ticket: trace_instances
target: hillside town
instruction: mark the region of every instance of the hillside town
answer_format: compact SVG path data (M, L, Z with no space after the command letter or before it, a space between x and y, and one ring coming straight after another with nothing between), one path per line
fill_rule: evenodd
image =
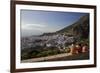
M58 34L49 36L48 35L40 36L36 37L38 36L34 37L34 35L32 38L32 36L28 38L29 37L24 38L23 37L21 41L22 43L22 49L33 47L38 46L52 47L57 47L59 49L65 49L65 46L67 46L67 44L70 44L74 42L75 38L73 36L69 37L70 36L66 36L63 34L64 35Z

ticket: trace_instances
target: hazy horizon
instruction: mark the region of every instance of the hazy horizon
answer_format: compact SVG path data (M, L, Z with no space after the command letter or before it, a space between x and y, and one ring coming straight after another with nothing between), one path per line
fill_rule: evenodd
M56 32L57 31L63 29L63 28L68 26L72 24L77 21L80 17L85 15L86 14L88 13L83 13L69 12L65 12L51 11L46 11L32 10L21 10L21 35L22 37L26 36L39 35L43 34L44 33Z

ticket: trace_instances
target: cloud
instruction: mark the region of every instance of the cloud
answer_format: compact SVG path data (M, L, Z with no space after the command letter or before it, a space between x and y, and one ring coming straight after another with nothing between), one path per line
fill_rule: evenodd
M46 25L42 24L26 24L29 26L42 28L46 27Z
M22 29L27 30L40 30L40 31L48 26L45 25L43 24L25 24L21 26Z

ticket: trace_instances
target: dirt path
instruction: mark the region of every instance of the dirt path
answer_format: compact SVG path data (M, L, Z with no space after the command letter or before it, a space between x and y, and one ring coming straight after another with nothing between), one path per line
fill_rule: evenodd
M70 54L68 53L65 53L61 54L50 56L37 58L25 60L21 61L24 62L31 62L42 61L51 60L56 58L60 58L68 56L70 56Z

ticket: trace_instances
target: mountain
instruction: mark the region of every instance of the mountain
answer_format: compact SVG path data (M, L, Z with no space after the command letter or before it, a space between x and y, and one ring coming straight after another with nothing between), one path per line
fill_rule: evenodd
M68 26L63 29L56 32L57 33L68 35L74 36L78 36L83 38L87 38L89 35L89 14L86 15L81 17L80 18L80 19L76 21L76 22L71 25Z

